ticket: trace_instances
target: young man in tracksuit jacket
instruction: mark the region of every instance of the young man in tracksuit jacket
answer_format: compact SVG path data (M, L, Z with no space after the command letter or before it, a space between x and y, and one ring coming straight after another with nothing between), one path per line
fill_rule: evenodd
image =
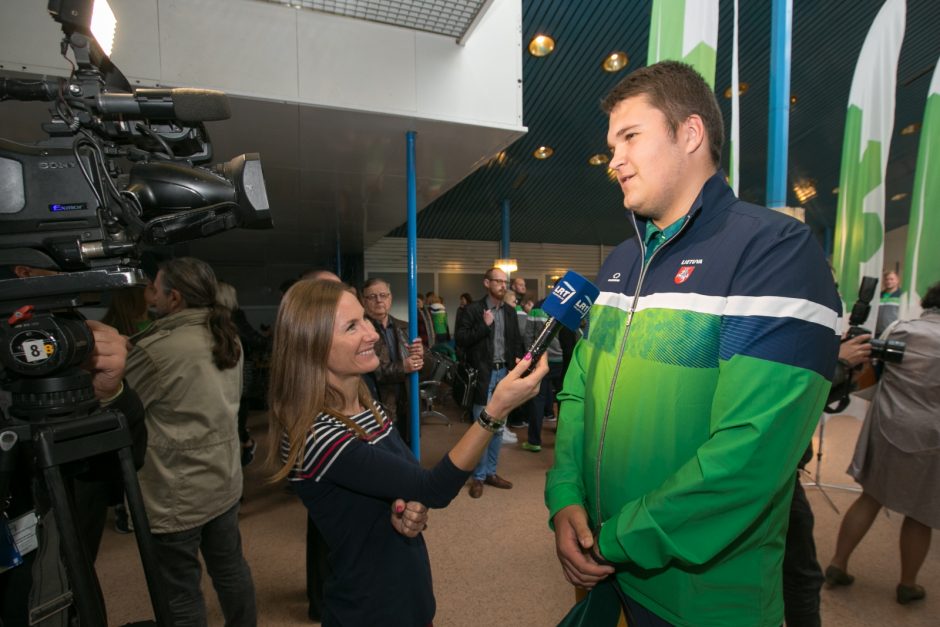
M794 470L809 441L829 389L838 350L841 306L821 249L806 226L787 216L736 199L719 169L723 129L712 89L687 65L665 61L632 73L603 102L610 117L608 139L634 236L619 245L604 262L596 281L601 293L591 311L587 336L578 344L564 382L554 464L548 475L546 495L564 575L575 585L591 589L611 576L634 625L779 626L783 621L781 568Z

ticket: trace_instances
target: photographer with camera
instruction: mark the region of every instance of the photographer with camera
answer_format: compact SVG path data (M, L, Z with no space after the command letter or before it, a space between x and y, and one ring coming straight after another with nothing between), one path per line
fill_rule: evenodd
M927 554L933 528L940 528L940 498L936 489L940 479L940 395L940 281L931 286L922 300L923 313L918 319L899 322L890 332L888 340L905 343L907 348L903 361L886 361L883 375L877 386L857 443L854 457L848 471L862 486L863 492L846 513L840 527L835 553L826 571L826 582L831 587L851 585L855 579L846 568L852 552L865 535L882 506L905 515L900 536L901 577L896 589L896 601L903 605L926 597L926 590L916 582L918 572Z
M801 474L813 456L813 446L811 442L798 465L790 510L783 565L783 587L785 622L788 627L817 627L821 626L820 607L820 591L825 579L818 561L813 533L815 518L801 481ZM827 400L827 406L840 402L853 388L853 373L869 360L871 352L871 334L862 334L851 338L845 337L840 345L837 364L833 377L833 382ZM825 413L819 420L826 421Z
M42 545L55 546L58 542L58 531L51 515L58 514L51 510L44 495L38 502L34 499L33 490L39 488L29 458L20 454L11 476L11 493L0 514L11 521L27 515L23 520L31 522L39 539L39 550L33 550L22 556L22 563L0 573L0 624L11 627L28 624L30 609L65 591L66 584L48 586L49 581L56 581L55 572L61 570L60 557L57 551L42 552ZM133 442L132 451L135 466L139 468L143 463L147 440L143 409L139 397L124 380L128 340L115 329L100 322L90 320L85 322L94 340L92 349L82 368L91 374L91 383L95 396L103 408L120 410L127 420ZM74 513L77 529L89 559L94 561L101 539L113 486L121 475L114 452L87 459L71 482L76 507ZM0 278L21 278L56 275L55 270L24 265L16 265L2 269ZM37 576L47 584L41 589L30 591ZM28 516L34 511L39 517L39 523Z

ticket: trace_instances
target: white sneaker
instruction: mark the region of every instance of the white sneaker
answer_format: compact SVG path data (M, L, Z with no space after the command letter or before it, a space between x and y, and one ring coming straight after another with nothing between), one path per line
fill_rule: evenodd
M502 433L502 445L510 444L514 444L518 443L518 438L514 432L508 428L504 426Z

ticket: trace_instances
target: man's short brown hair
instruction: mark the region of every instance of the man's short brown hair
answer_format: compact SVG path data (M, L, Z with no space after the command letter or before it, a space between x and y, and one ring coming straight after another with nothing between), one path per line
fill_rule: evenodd
M651 106L661 111L666 118L671 135L675 138L679 125L694 114L700 115L706 130L711 158L716 167L720 167L724 133L722 115L713 91L698 72L688 65L677 61L664 61L634 71L617 84L601 102L602 109L609 115L621 101L643 94Z

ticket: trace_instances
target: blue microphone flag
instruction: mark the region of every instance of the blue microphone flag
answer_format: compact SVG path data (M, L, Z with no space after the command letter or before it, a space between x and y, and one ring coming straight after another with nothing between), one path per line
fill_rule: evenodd
M599 294L599 289L584 277L573 271L569 270L561 279L557 281L552 291L545 299L541 307L550 317L555 318L558 322L571 330L578 329L580 322L587 314Z

